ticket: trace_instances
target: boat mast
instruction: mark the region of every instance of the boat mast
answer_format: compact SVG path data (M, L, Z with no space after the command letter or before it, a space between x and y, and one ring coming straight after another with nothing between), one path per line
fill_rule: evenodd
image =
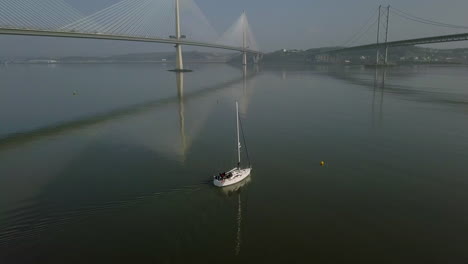
M241 146L240 142L239 127L239 116L238 103L236 100L236 112L237 130L237 140L238 158L238 162L237 166L240 170L240 164L241 160L240 151Z

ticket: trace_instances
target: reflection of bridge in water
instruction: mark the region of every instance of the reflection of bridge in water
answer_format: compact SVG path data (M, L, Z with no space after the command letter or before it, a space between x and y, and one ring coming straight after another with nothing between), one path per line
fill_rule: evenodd
M113 131L117 128L118 144L130 146L127 155L137 154L144 159L164 158L175 167L180 167L179 162L184 162L192 143L200 128L203 128L208 116L216 105L216 99L222 95L231 100L233 93L241 98L241 102L248 102L242 90L247 87L247 82L255 77L255 72L250 74L245 72L241 77L191 92L184 91L184 73L177 73L177 96L158 100L110 112L96 117L92 117L9 136L0 140L0 157L6 157L10 160L16 161L35 157L39 162L28 164L27 173L35 172L35 184L21 190L8 197L8 204L16 206L24 201L28 202L24 207L12 208L22 214L20 215L10 212L8 207L4 208L5 216L0 226L0 248L15 240L19 241L26 240L29 236L43 232L55 227L102 211L120 209L126 206L147 201L159 196L179 192L191 192L208 186L206 181L197 184L176 182L173 187L152 190L148 193L143 190L136 191L129 190L126 197L118 197L111 193L90 205L86 192L72 192L59 198L65 201L73 201L69 208L56 207L52 213L43 208L56 205L47 203L49 196L55 198L53 189L66 177L69 182L82 181L89 186L95 186L99 173L90 177L84 177L76 170L89 162L95 162L87 156L94 156L95 149L75 138L77 132L86 136L90 133L92 145L96 145L99 153L101 147L112 152L116 149L107 149L106 140L101 144L95 144L94 136L100 136L94 131L107 130L106 136L115 142ZM0 173L5 173L6 178L12 186L23 183L24 177L21 170L16 175L9 175L10 171L18 170L13 162L5 162L0 169ZM241 204L239 202L237 244L240 245ZM55 161L46 166L48 170L44 170L44 159ZM59 188L74 188L73 184L67 184ZM107 168L109 160L104 159L102 166ZM135 120L141 129L135 130L133 124ZM16 224L25 224L24 228L16 229ZM125 157L118 156L116 160L125 162ZM38 158L36 153L49 153ZM30 150L31 146L36 150L25 153L25 149ZM147 181L142 176L139 181ZM116 181L112 186L120 186ZM113 175L114 171L110 169L109 174ZM123 166L123 170L132 168ZM161 129L169 131L160 133ZM215 104L205 104L211 101ZM38 145L44 146L36 149ZM91 192L100 187L95 187ZM109 154L113 153L102 151Z
M17 147L24 144L29 143L49 137L58 136L82 129L88 128L97 125L103 125L111 122L151 111L151 110L163 107L174 102L180 102L181 112L180 119L185 125L185 104L194 100L199 100L211 95L234 87L242 82L244 88L248 81L256 78L256 71L244 73L240 78L225 81L212 85L204 87L192 92L184 92L184 83L183 74L178 81L177 96L153 100L123 108L118 109L103 113L98 114L80 119L46 126L32 130L13 133L0 138L0 150L12 147Z
M193 137L187 136L186 103L186 99L184 95L184 77L185 77L183 72L177 72L176 75L177 92L178 102L179 133L180 137L180 150L179 155L181 156L181 160L185 160L185 157L192 143ZM246 65L242 65L242 79L239 79L239 82L242 82L242 87L240 105L240 110L241 114L247 114L250 97L252 96L252 89L248 89L248 80L252 80L256 70L259 69L254 69L252 74L249 75ZM192 126L191 133L197 133L198 128L203 127L202 122L205 120L206 116L210 110L205 108L214 108L215 99L207 102L202 106L208 111L201 115L197 115L196 121L197 123L195 130ZM229 84L229 86L236 85L234 84ZM217 98L216 103L220 100Z

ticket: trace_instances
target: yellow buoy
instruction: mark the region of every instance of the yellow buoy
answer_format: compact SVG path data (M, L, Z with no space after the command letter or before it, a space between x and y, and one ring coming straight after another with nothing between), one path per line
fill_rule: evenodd
M320 163L320 166L324 166L325 164L324 160L323 162L322 160Z

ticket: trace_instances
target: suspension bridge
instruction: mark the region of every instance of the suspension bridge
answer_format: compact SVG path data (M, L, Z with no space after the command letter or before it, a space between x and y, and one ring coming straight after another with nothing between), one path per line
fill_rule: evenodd
M111 40L173 44L176 50L176 67L174 71L180 72L187 71L184 67L182 51L182 46L195 46L237 51L242 53L242 64L247 65L247 54L252 54L253 60L256 64L261 58L263 54L259 49L244 11L230 28L223 34L219 36L201 10L193 0L123 0L99 10L85 15L64 0L45 0L41 1L33 0L1 0L0 5L0 34L9 35L35 36Z
M365 22L363 26L342 45L338 48L329 49L317 52L315 56L319 60L328 62L333 61L337 62L337 57L347 52L374 49L376 50L375 61L375 65L387 65L388 61L389 53L388 49L391 47L408 46L449 42L464 41L468 40L468 26L457 25L439 22L431 19L422 18L396 8L389 6L385 7L379 6L374 15ZM396 18L404 19L401 21L395 21L401 24L394 27L402 31L408 27L412 28L411 37L404 37L397 40L389 41L390 25L390 17L391 13ZM431 30L432 34L426 34L427 36L414 38L414 31L424 31L419 27L415 29L414 24L424 25ZM376 41L372 43L365 43L358 45L348 45L370 36L376 36ZM434 35L434 27L459 31L464 31L448 34L444 31L445 34Z

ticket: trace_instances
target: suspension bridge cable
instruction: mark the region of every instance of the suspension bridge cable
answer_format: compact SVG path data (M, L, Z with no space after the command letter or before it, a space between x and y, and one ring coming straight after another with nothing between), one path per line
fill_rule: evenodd
M400 13L406 16L408 16L414 19L419 20L430 23L451 27L458 27L467 28L467 26L465 26L450 24L441 22L432 20L419 17L416 16L408 13L399 9L392 7L395 11Z
M367 33L373 28L376 23L378 23L376 18L376 20L373 23L369 25L367 29L359 35L356 35L356 38L354 39L350 42L347 44L352 44L357 42L357 41L361 40L361 39L364 35L365 37ZM368 37L367 38L368 40Z
M429 25L441 27L451 28L455 28L459 29L464 28L468 28L468 27L460 26L454 26L456 27L451 26L447 26L442 24L429 22L424 21L407 16L403 14L391 11L394 14L402 18L416 22Z
M444 29L450 29L454 30L458 29L458 30L463 29L465 28L455 27L450 27L442 25L431 23L426 22L411 18L401 14L392 11L391 10L392 14L396 15L401 18L411 21L420 23L421 24L429 25L431 29L432 33L436 34L438 33L434 31L434 26L437 27ZM443 31L444 34L447 34L447 32Z
M373 23L368 25L367 29L364 31L356 35L355 35L353 39L347 43L345 44L350 44L355 43L361 39L364 36L373 28L376 23L378 23L378 19L375 19Z
M401 17L417 22L436 26L452 28L464 29L468 29L468 26L457 25L439 22L437 21L426 19L412 15L408 13L393 7L390 8L396 12L391 12Z
M352 42L356 37L357 35L361 34L362 30L364 30L364 29L373 18L374 20L377 14L378 9L375 9L375 10L372 14L366 21L359 29L359 30L344 42L345 43L341 45L344 46L345 46ZM374 22L371 24L375 24L375 20ZM367 31L370 29L368 28L366 31Z

